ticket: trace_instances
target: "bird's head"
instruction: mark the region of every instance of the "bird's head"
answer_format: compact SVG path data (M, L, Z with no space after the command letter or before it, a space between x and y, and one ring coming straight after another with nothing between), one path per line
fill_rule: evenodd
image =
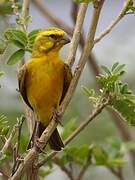
M57 52L66 44L70 42L70 40L68 36L62 29L55 28L51 28L49 29L41 30L37 36L34 43L33 48L33 52L35 51L40 54L46 54L53 51Z

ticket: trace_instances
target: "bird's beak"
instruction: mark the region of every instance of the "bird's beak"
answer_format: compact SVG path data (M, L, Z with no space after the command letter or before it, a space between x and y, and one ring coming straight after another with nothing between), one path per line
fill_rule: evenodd
M63 45L70 43L70 39L66 33L60 41L60 44Z

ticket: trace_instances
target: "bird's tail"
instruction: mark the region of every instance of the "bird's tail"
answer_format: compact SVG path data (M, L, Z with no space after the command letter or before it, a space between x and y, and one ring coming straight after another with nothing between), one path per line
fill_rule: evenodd
M49 140L49 144L51 148L52 149L56 151L60 151L64 146L64 145L57 129L57 127L52 134ZM45 129L46 127L41 123L39 123L38 130L38 137L40 137Z

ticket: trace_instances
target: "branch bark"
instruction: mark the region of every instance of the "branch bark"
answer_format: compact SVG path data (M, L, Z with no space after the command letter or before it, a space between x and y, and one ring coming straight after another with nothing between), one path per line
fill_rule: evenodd
M83 3L80 5L79 11L77 16L77 20L76 23L75 28L71 42L70 48L69 51L70 52L68 58L67 57L67 62L71 68L74 63L76 55L77 48L80 40L82 28L86 12L88 5L89 4Z
M80 171L80 172L77 178L75 179L78 180L83 180L83 178L87 170L91 164L91 160L90 159L88 160L87 161L84 165Z

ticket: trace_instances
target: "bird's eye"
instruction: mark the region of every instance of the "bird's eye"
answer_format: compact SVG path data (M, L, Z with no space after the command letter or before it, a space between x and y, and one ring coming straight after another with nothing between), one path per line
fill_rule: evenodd
M57 38L57 36L53 34L49 36L51 37L51 38L56 40Z

